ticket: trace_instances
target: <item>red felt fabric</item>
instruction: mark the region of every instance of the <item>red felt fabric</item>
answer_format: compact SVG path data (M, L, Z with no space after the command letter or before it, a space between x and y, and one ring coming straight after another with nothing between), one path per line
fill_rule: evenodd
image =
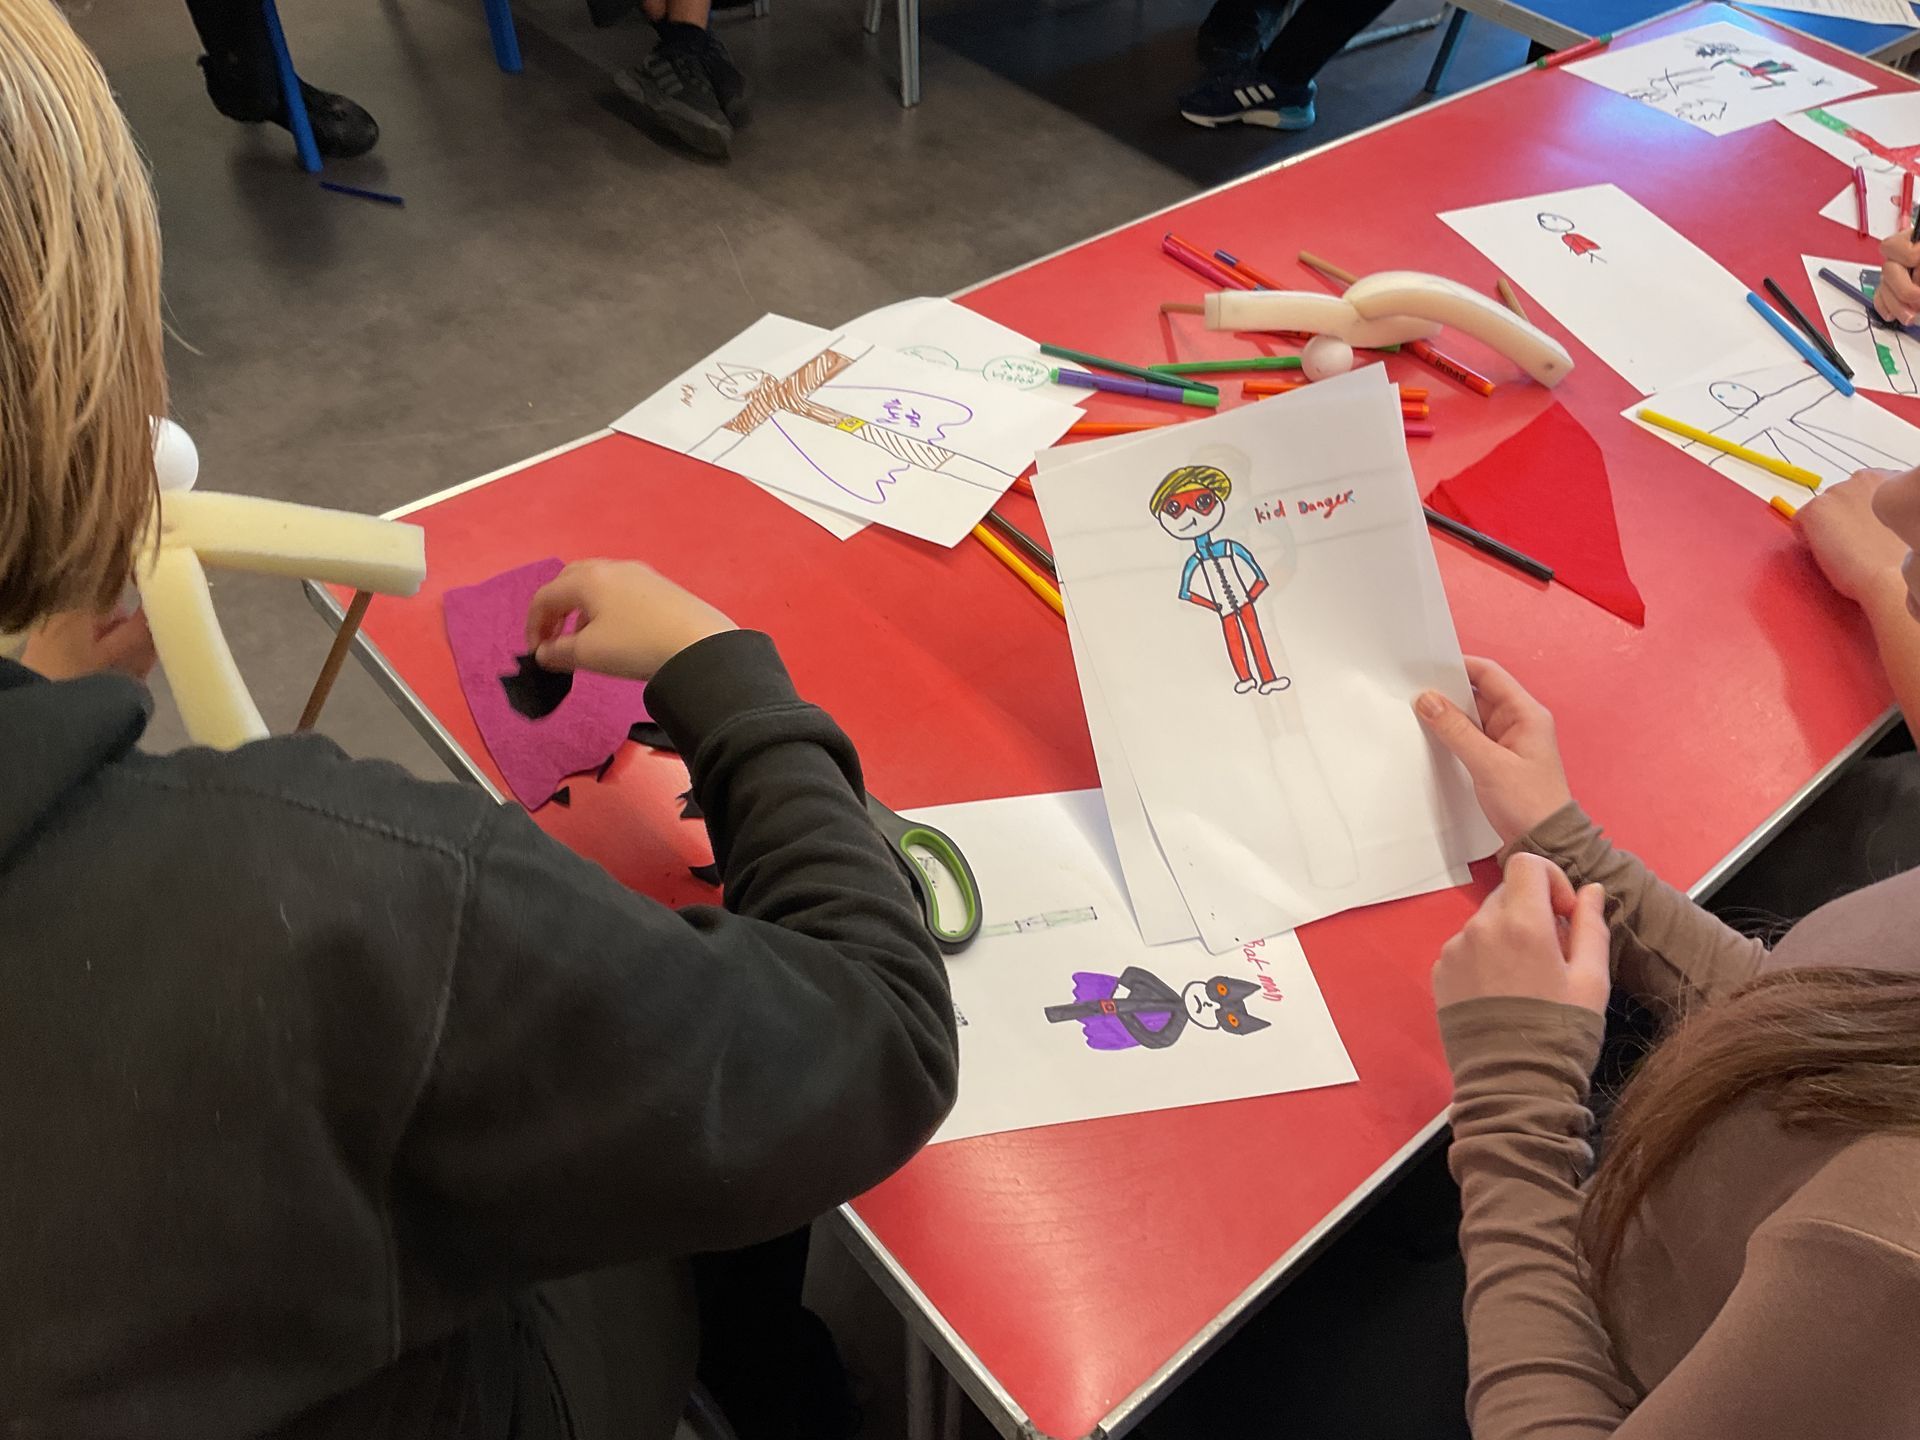
M1433 507L1551 566L1559 583L1635 626L1645 625L1645 605L1624 561L1604 456L1591 435L1566 409L1556 403L1475 463L1434 488L1427 500Z

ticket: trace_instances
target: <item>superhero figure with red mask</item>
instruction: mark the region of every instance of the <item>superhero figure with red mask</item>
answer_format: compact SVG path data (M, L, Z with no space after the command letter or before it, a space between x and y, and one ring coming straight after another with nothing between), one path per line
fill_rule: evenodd
M1220 616L1227 652L1237 677L1236 693L1271 693L1288 689L1290 678L1275 671L1254 605L1268 586L1267 576L1246 547L1236 541L1212 538L1225 516L1233 481L1223 469L1207 463L1184 466L1168 474L1154 490L1149 506L1164 531L1175 539L1192 542L1193 550L1183 567L1178 598L1212 610Z

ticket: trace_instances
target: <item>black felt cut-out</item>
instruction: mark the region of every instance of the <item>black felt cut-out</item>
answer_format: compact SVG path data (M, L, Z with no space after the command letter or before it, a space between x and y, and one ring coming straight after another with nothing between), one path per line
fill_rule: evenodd
M697 879L708 885L718 887L721 883L721 875L720 868L716 862L710 864L689 867L690 873Z
M682 801L681 819L686 820L697 820L704 819L704 812L689 790L678 797Z
M616 756L610 754L606 761L602 763L594 773L595 781L603 781L613 766Z
M571 801L570 787L563 786L550 796L550 802L564 808L570 807Z
M539 665L531 653L516 656L517 671L513 674L500 676L500 682L510 704L516 713L531 720L542 719L552 714L571 692L574 677L571 672L549 670Z
M633 741L653 749L670 753L677 753L677 747L668 735L664 728L652 721L638 721L629 728L629 738Z

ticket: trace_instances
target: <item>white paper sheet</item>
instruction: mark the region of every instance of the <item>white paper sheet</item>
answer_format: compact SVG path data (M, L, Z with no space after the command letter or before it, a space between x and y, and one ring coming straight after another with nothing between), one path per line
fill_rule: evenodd
M1842 480L1861 468L1910 468L1920 463L1920 431L1863 395L1844 396L1802 361L1747 372L1710 375L1646 399L1647 408L1819 474L1824 484ZM1635 423L1716 470L1765 501L1780 496L1797 506L1812 492L1750 464L1636 419L1637 404L1623 413Z
M1904 0L1767 0L1765 9L1786 11L1871 24L1913 28L1915 24L1913 8Z
M1083 388L1053 384L1048 375L1053 368L1084 370L1073 363L1042 355L1036 341L948 299L920 298L897 302L849 321L844 328L876 344L911 355L937 367L979 375L993 383L1042 394L1061 403L1081 404L1093 393Z
M1820 279L1817 271L1825 267L1860 288L1861 269L1877 270L1879 266L1832 258L1802 256L1805 273L1816 303L1802 311L1822 326L1831 342L1854 371L1853 381L1857 388L1906 397L1920 395L1920 341L1897 329L1881 327L1870 322L1866 308L1843 291Z
M1895 156L1905 152L1910 161L1920 154L1920 93L1903 92L1873 96L1782 118L1779 124L1841 162L1835 174L1841 188L1818 213L1853 232L1857 231L1858 208L1849 172L1856 164L1864 170L1867 179L1869 232L1876 237L1913 224L1910 214L1902 224L1899 217L1904 166L1867 143L1868 139ZM1860 132L1845 134L1836 125Z
M1566 71L1666 113L1713 135L1724 135L1812 106L1822 106L1874 88L1873 84L1770 38L1723 22L1635 44L1617 45L1591 57L1566 64Z
M985 903L981 938L948 965L961 1026L959 1102L932 1142L1095 1118L1181 1107L1351 1082L1357 1078L1299 944L1292 935L1278 935L1218 959L1194 942L1148 950L1128 915L1099 790L936 807L913 815L950 833L968 857ZM1158 985L1166 1007L1130 1013L1154 1043L1141 1044L1118 1017L1098 1013L1098 998L1148 1000ZM1077 1005L1090 1013L1049 1019L1048 1008ZM940 889L945 873L930 864L927 874Z
M833 332L770 313L612 422L612 429L685 453L690 443L738 410L737 404L724 400L714 389L712 377L770 366L807 341L824 342ZM865 521L774 488L747 474L749 480L843 540L865 528Z
M885 525L949 547L961 540L1042 446L1051 445L1080 414L1075 408L988 382L981 377L940 369L843 332L806 338L775 358L738 363L732 347L722 347L712 367L702 367L615 422L615 428L729 468L764 486L846 515ZM768 329L763 319L746 336Z
M1618 186L1603 184L1446 212L1439 217L1489 258L1605 362L1646 395L1732 359L1743 369L1765 364L1779 355L1783 344L1746 303L1747 286Z
M1495 848L1460 769L1431 746L1409 708L1420 689L1439 688L1470 704L1463 666L1406 455L1396 395L1377 366L1286 398L1164 431L1145 432L1124 448L1042 468L1035 484L1080 635L1075 662L1094 669L1154 831L1207 948L1215 953L1322 916L1405 893ZM1233 481L1224 509L1201 516L1195 537L1166 529L1150 503L1164 476L1191 465L1214 465ZM1196 511L1169 522L1192 527Z

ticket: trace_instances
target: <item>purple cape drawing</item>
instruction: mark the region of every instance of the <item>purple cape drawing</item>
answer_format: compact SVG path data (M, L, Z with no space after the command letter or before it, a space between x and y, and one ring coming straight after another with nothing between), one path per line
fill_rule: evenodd
M513 710L500 678L516 673L518 656L525 650L525 621L531 596L564 568L562 560L550 558L507 571L474 585L448 590L443 601L446 630L463 692L487 748L513 795L531 812L547 802L568 776L599 769L625 740L632 723L648 718L642 683L579 672L567 698L546 718L531 721Z

